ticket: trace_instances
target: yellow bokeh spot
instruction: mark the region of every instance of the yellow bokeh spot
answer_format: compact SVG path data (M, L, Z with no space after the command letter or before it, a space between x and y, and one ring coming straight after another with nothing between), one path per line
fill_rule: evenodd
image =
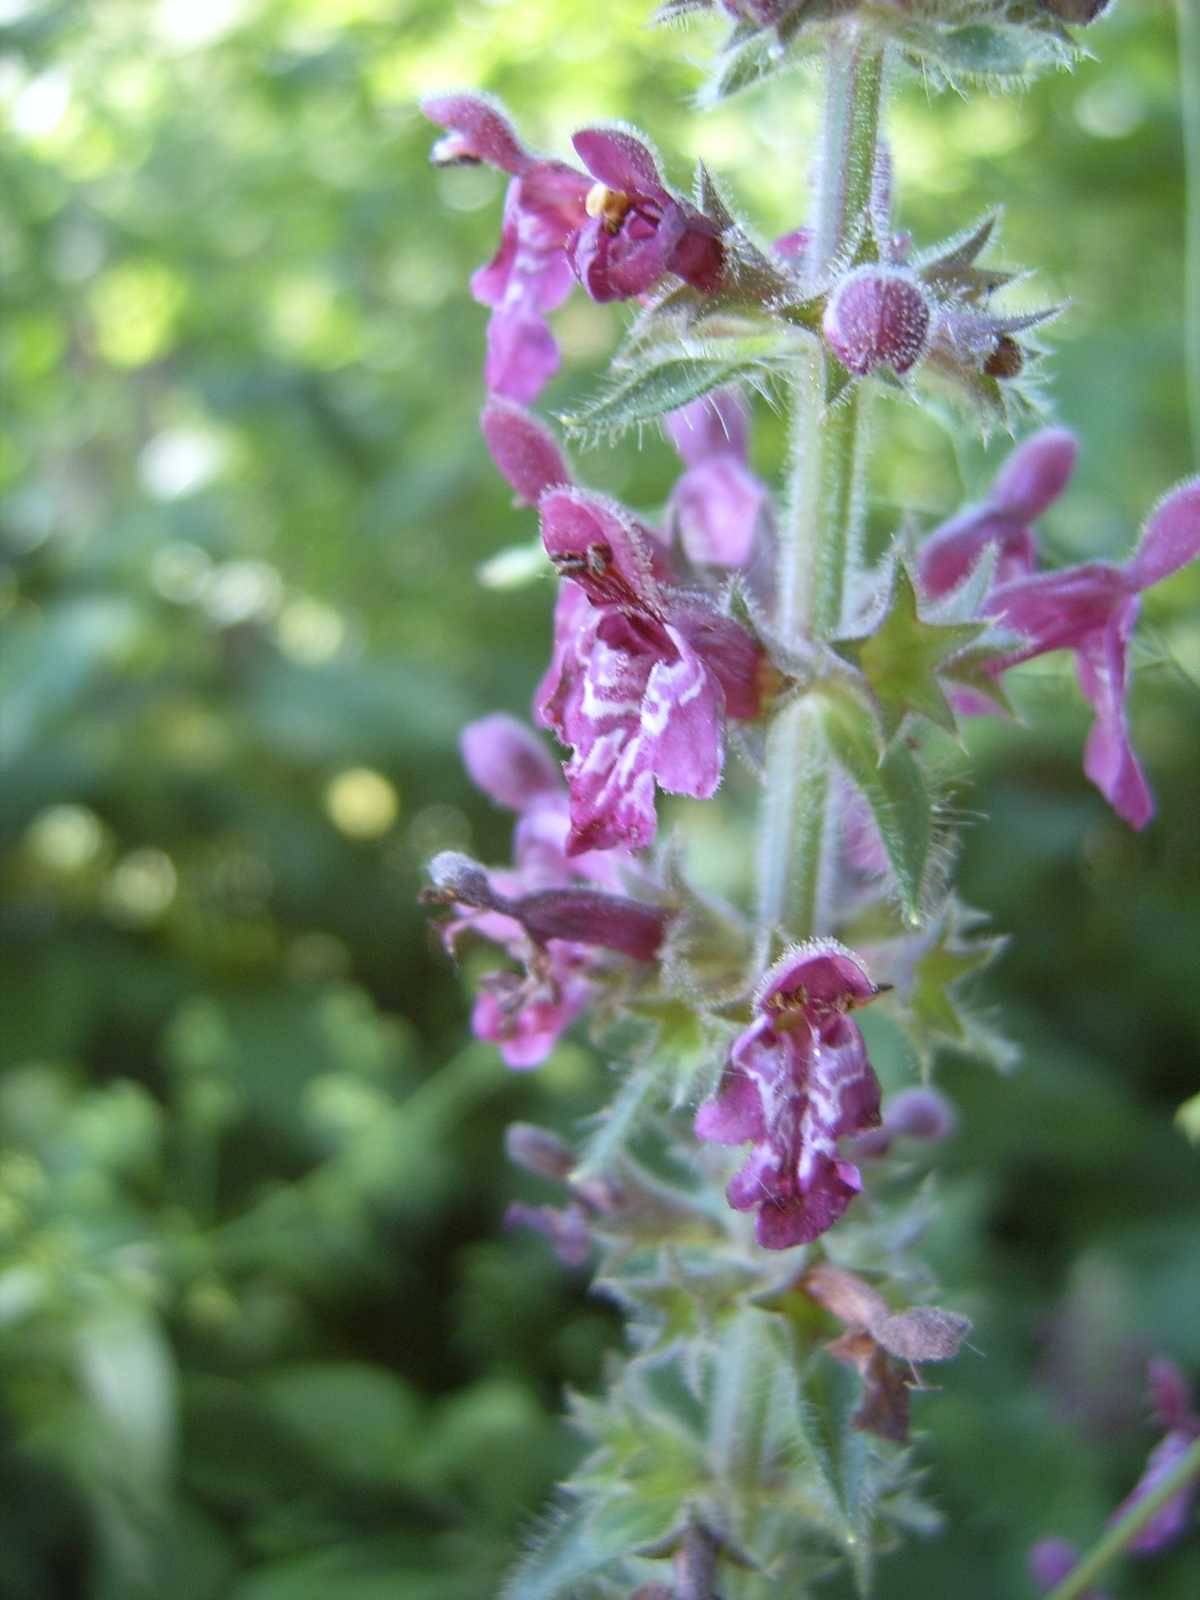
M164 263L150 260L120 263L100 276L87 297L94 323L96 345L101 355L116 366L137 367L155 359L171 348L179 313L186 297L184 281Z
M108 881L105 892L106 909L114 922L131 927L149 926L160 918L174 899L177 886L177 875L170 859L163 851L153 848L142 848L129 853L117 864Z
M327 786L324 798L325 808L333 824L344 834L354 839L373 839L381 837L392 827L399 813L399 796L394 786L383 775L369 768L361 767L345 770L334 777Z
M104 847L106 835L102 824L93 811L80 805L66 803L52 806L41 812L31 824L26 835L26 846L37 860L52 871L64 873L78 872L90 865L99 857Z

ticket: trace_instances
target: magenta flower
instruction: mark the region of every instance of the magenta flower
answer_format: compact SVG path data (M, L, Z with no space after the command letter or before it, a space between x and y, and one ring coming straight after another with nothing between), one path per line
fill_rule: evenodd
M1030 437L1012 452L999 473L986 501L968 507L933 533L920 548L919 573L924 592L935 599L947 594L965 579L987 549L995 547L998 555L994 581L1001 582L1031 573L1036 569L1036 549L1032 524L1063 493L1073 471L1078 451L1077 438L1064 428L1047 428Z
M677 530L685 555L695 565L735 568L746 566L770 509L767 487L749 469L746 407L737 390L723 388L667 415L664 426L687 467L675 485L668 507L668 524Z
M467 93L431 96L422 102L423 114L449 131L431 152L435 162L484 161L513 175L506 197L500 246L493 260L473 275L470 288L477 301L494 308L488 327L485 378L488 390L527 404L533 401L559 365L559 351L543 315L559 306L568 295L573 281L565 250L566 241L584 224L588 179L562 162L538 160L524 150L504 117L484 99Z
M1152 513L1132 560L1120 565L1099 562L1013 579L994 588L985 603L985 611L1028 641L1004 660L1000 670L1053 650L1068 648L1075 652L1080 686L1096 716L1085 750L1084 771L1128 824L1139 830L1153 814L1153 800L1129 738L1125 703L1128 683L1127 648L1139 608L1139 594L1200 555L1200 482L1197 478L1175 490Z
M537 695L537 715L573 752L565 768L570 794L571 827L567 855L622 844L636 849L650 844L656 832L655 788L706 799L715 791L722 773L724 716L750 718L759 711L762 650L750 634L705 598L664 587L656 571L655 552L646 531L617 504L574 488L548 490L541 498L543 544L572 595L559 601L553 661Z
M476 1036L498 1044L506 1064L517 1069L537 1065L587 1006L605 949L641 962L654 958L667 920L663 909L635 901L618 892L622 854L579 855L568 862L565 850L570 825L566 792L556 765L534 734L510 716L497 714L467 726L462 737L464 759L472 779L499 804L518 813L512 870L491 872L458 852L444 852L430 864L432 902L453 908L442 938L451 953L467 932L499 946L521 970L500 970L485 977L474 1007L472 1023Z
M751 1155L727 1188L728 1201L737 1211L757 1208L756 1235L761 1245L777 1250L813 1240L838 1220L862 1185L858 1168L838 1155L838 1139L863 1134L880 1123L880 1087L867 1057L863 1035L849 1013L881 993L856 957L833 941L825 940L794 948L772 968L755 998L756 1018L734 1043L716 1096L700 1108L694 1123L698 1137L723 1144L754 1143Z
M1156 1488L1200 1436L1200 1415L1194 1410L1190 1388L1184 1376L1172 1362L1159 1358L1149 1363L1149 1380L1152 1408L1155 1419L1166 1431L1150 1455L1142 1475L1134 1489L1108 1520L1115 1522ZM1128 1545L1130 1552L1145 1555L1156 1554L1177 1541L1188 1528L1198 1484L1193 1480L1156 1512Z
M662 183L653 155L641 141L621 129L586 129L575 135L573 142L578 155L596 182L587 195L587 218L570 247L572 268L590 296L600 302L632 298L652 288L666 273L673 273L704 293L713 292L721 278L724 254L717 226L686 202L673 197Z

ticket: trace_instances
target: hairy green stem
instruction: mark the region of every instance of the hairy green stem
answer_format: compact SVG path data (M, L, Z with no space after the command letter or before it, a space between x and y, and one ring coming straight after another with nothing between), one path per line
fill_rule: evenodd
M820 349L809 349L796 362L791 389L792 414L788 484L780 535L777 617L780 632L790 644L836 636L842 622L847 574L858 567L862 516L864 391L859 386L840 404L828 405L831 359ZM802 938L829 931L825 890L835 838L832 770L814 708L800 701L778 714L769 738L758 861L758 916L761 939L768 943L778 930ZM855 27L834 32L829 49L811 271L819 275L844 251L868 205L877 153L883 81L882 52L866 48Z
M1165 1505L1194 1479L1200 1477L1200 1439L1197 1439L1174 1467L1153 1490L1135 1503L1102 1537L1059 1585L1048 1595L1047 1600L1078 1600L1102 1573L1112 1560L1123 1552L1137 1535Z
M1179 44L1186 189L1185 310L1185 361L1194 460L1200 467L1200 0L1179 0Z

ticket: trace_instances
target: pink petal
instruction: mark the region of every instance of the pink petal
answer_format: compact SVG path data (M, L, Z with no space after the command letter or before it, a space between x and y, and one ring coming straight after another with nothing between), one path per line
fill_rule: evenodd
M570 482L570 473L561 449L548 428L523 407L494 395L482 413L481 426L488 448L501 472L513 488L527 503L536 504L545 489Z
M1137 588L1143 590L1162 580L1200 555L1200 478L1194 478L1177 487L1163 499L1149 517L1142 538L1130 564L1131 575Z
M1117 812L1134 830L1140 830L1153 816L1154 802L1130 741L1125 703L1127 686L1127 642L1136 620L1138 600L1128 597L1110 623L1084 640L1077 650L1076 667L1081 689L1097 715L1085 747L1084 771Z
M496 713L466 725L459 738L464 763L473 782L499 805L519 813L524 811L538 798L559 793L562 787L561 775L549 753L534 733L516 719L504 713Z
M577 153L590 173L608 188L630 194L657 197L665 193L655 159L645 144L623 129L584 129L575 135L572 142Z
M738 461L746 462L748 446L748 422L745 404L737 388L726 388L714 391L669 414L665 419L666 430L684 462L690 466L701 466L710 456L732 454Z
M651 553L636 523L621 507L598 496L568 487L551 490L540 501L542 541L551 560L578 562L578 569L568 573L595 605L614 604L661 615L662 599L653 575Z
M514 174L519 174L531 164L532 158L521 146L507 120L495 106L481 96L465 93L449 93L424 97L420 103L421 112L430 120L460 136L464 146L464 153Z
M764 1138L766 1131L763 1115L761 1089L758 1083L739 1067L731 1066L726 1069L716 1096L701 1106L696 1114L694 1128L698 1137L713 1142L731 1145Z
M1073 472L1078 453L1078 440L1068 429L1050 427L1042 430L1025 441L1012 452L998 474L990 498L991 505L1029 523L1039 517L1063 492Z
M723 698L717 682L683 640L675 635L680 651L676 660L657 660L649 675L642 703L640 734L648 753L648 760L659 786L668 792L700 798L710 798L719 784L723 761Z
M677 602L672 612L673 629L702 660L723 691L725 713L738 719L752 719L760 713L762 695L761 680L764 654L761 646L741 624L716 610L711 603L697 599Z
M1122 568L1098 562L1021 578L997 587L987 601L986 611L1029 641L1008 659L1008 666L1060 648L1079 648L1090 635L1106 628L1133 591L1132 580Z

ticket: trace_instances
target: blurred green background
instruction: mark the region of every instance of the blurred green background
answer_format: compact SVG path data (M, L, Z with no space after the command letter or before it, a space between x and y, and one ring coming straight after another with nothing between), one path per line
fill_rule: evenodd
M563 1385L595 1386L620 1324L537 1240L501 1233L506 1202L551 1197L503 1166L502 1127L517 1116L571 1130L605 1098L607 1071L580 1036L526 1077L467 1039L468 987L439 953L414 902L425 858L450 844L503 860L509 823L466 787L455 749L461 723L498 706L521 712L546 654L551 588L481 586L479 563L534 533L491 467L476 430L484 317L465 285L498 236L502 180L485 169L433 172L413 96L430 87L486 85L509 101L532 143L561 152L578 120L629 117L656 137L678 184L701 151L766 235L802 218L815 84L800 75L702 118L688 108L707 31L647 30L648 0L219 0L0 0L4 440L0 443L4 934L0 1184L0 1598L110 1600L461 1600L489 1594L576 1446L558 1421ZM1168 1352L1200 1378L1197 1155L1171 1121L1200 1055L1200 571L1147 597L1132 712L1161 813L1141 838L1124 832L1078 770L1087 718L1065 662L1029 666L1016 689L1029 726L980 725L943 766L967 819L963 889L1015 942L975 997L1025 1048L1015 1077L949 1059L942 1079L964 1116L940 1163L942 1205L928 1244L951 1304L975 1316L975 1342L917 1414L946 1531L885 1563L879 1593L1019 1597L1027 1543L1050 1531L1087 1542L1132 1483L1153 1440L1140 1398L1140 1353ZM1059 412L1086 440L1076 484L1045 525L1055 559L1124 555L1152 499L1193 470L1183 400L1183 185L1175 15L1167 0L1129 0L1088 37L1100 57L1019 97L930 98L917 80L900 89L891 121L902 221L925 244L1006 202L1001 260L1040 268L1029 297L1072 297L1051 364ZM906 505L930 523L982 488L998 457L890 403L880 409L874 527L882 538ZM750 788L735 777L720 808L681 808L698 872L738 892ZM556 320L567 357L549 407L591 390L625 313L574 297ZM651 437L579 462L590 481L653 513L671 484L672 454ZM1115 1594L1182 1598L1200 1579L1192 1547L1124 1573ZM755 448L764 472L778 461L778 425L764 415Z

